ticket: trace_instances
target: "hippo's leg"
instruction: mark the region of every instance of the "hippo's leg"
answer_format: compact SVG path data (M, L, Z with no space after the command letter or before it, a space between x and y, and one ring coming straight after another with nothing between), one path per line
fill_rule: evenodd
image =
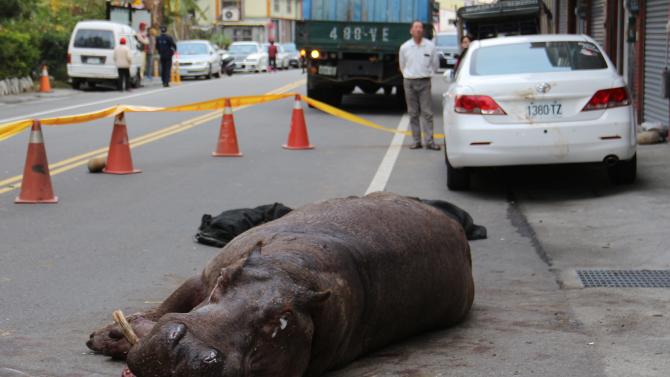
M127 317L128 321L137 335L140 339L151 331L155 323L159 318L168 313L185 313L190 311L208 296L203 283L201 275L199 275L189 279L178 288L160 305L145 312L136 313ZM130 346L117 324L113 323L93 332L86 344L92 351L117 359L125 359Z

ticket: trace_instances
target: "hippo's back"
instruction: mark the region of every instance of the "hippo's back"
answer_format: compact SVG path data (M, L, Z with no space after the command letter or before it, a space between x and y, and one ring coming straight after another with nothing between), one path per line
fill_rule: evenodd
M331 290L333 294L329 300L330 308L326 308L315 321L317 332L313 347L327 359L328 368L348 362L364 353L380 347L392 341L434 328L447 326L461 320L468 312L473 302L474 290L469 245L463 230L460 225L439 211L416 200L389 193L375 193L365 197L335 199L304 206L279 219L250 230L231 241L207 267L214 271L260 243L263 255L289 270L302 270L296 275L314 287ZM325 354L332 343L337 345L330 356Z

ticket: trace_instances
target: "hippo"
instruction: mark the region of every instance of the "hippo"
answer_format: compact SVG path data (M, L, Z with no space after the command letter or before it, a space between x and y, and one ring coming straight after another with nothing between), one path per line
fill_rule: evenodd
M412 335L457 324L466 319L475 298L470 248L462 226L442 211L420 201L390 193L375 193L362 197L338 198L303 206L278 219L253 228L236 237L208 262L202 273L188 280L156 308L129 316L128 320L140 340L131 347L117 325L110 325L92 333L86 345L94 351L126 361L130 370L138 377L197 376L276 376L280 377L319 376L327 371L342 367L365 354Z

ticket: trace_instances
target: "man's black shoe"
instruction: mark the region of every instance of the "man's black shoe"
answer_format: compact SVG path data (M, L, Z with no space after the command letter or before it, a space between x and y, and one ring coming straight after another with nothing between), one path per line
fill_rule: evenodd
M440 146L434 143L429 143L431 144L427 144L426 149L438 151L441 150Z
M418 149L422 148L422 144L419 142L417 142L410 145L409 149Z
M169 87L169 84L165 83L164 82L163 87Z

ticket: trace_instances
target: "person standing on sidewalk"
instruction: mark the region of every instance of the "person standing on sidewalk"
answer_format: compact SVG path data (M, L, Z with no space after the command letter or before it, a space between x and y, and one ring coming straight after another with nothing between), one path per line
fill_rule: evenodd
M136 38L140 45L142 53L141 54L141 77L146 79L147 61L146 63L147 51L150 43L148 33L146 27L146 22L140 22L139 27L139 31L136 36Z
M168 88L170 83L172 64L172 59L177 47L172 37L167 34L167 27L163 25L160 29L161 33L156 39L156 49L160 56L161 75L163 86Z
M440 146L435 143L433 137L433 119L431 89L431 78L439 63L434 44L429 40L423 38L424 31L422 22L415 20L410 30L411 38L400 47L399 54L400 69L404 79L403 84L412 133L414 142L409 149L417 149L422 148L421 118L423 118L425 147L430 150L440 150Z
M126 39L123 37L121 37L118 45L115 47L113 55L115 64L117 68L119 80L118 86L121 91L125 90L130 91L130 68L132 63L132 59L131 55L130 50L126 45Z
M276 60L277 54L277 46L275 45L273 40L270 40L269 43L268 50L269 64L270 68L273 72L277 70Z

